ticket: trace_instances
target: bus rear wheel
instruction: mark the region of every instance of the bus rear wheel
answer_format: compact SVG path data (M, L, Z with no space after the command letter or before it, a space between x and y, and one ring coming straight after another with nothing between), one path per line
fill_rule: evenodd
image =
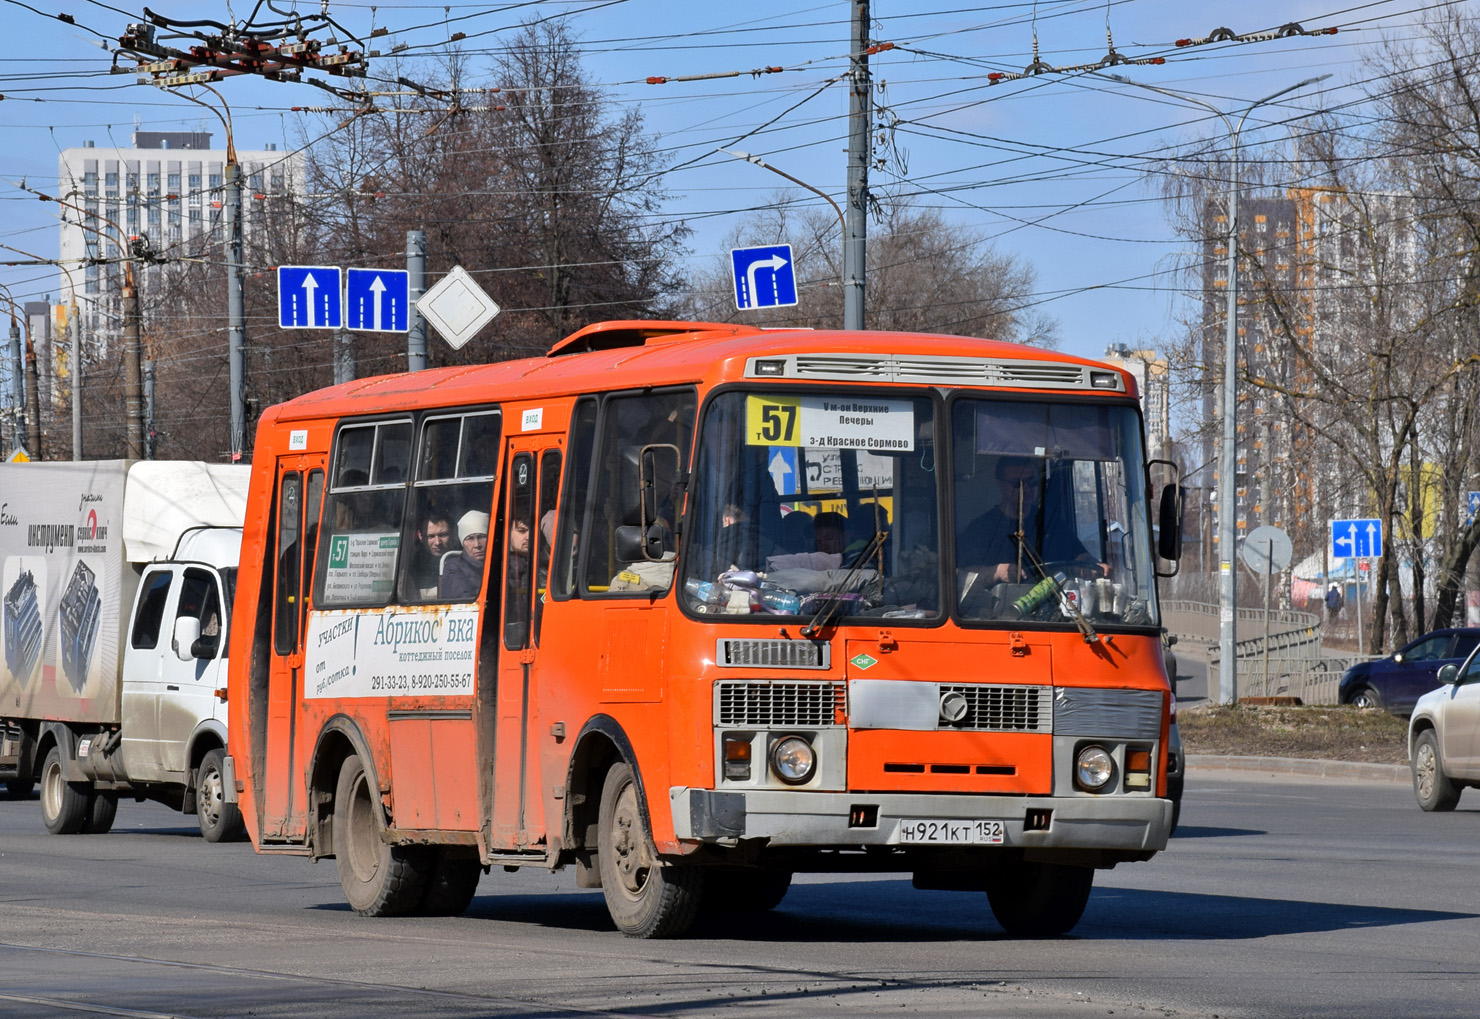
M474 897L483 870L481 862L476 857L452 857L444 847L429 850L426 885L418 912L428 916L458 916L465 912Z
M604 895L610 915L620 931L629 937L658 938L679 936L688 930L700 909L705 873L697 867L663 864L648 837L632 771L624 762L608 770L601 795L598 828L598 863Z
M424 854L413 848L386 844L381 835L384 828L378 793L368 780L363 763L357 755L350 755L342 765L336 788L334 824L334 846L341 883L347 901L359 914L374 917L401 915L414 910L420 903L426 879Z
M1092 868L1054 864L1022 862L1000 866L991 872L987 881L987 896L993 913L999 924L1012 936L1032 938L1052 937L1065 934L1077 924L1087 904L1092 887L1094 872Z

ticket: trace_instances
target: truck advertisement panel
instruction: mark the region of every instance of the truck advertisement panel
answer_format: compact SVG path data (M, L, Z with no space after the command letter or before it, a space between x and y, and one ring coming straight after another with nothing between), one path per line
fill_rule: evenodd
M0 591L3 595L4 656L0 664L0 715L110 724L119 720L119 682L126 624L137 582L136 572L125 567L121 524L128 464L124 461L0 465Z

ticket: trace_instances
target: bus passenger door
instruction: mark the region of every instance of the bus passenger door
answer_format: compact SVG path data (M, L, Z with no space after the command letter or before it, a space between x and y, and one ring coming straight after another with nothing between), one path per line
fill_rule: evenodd
M551 436L510 438L506 443L501 585L501 653L499 657L495 742L492 841L495 848L528 849L545 844L544 810L540 782L537 677L539 631L562 457L557 441Z
M305 836L304 760L300 751L298 727L301 709L307 601L311 588L318 520L324 482L324 457L293 456L279 459L275 509L276 528L273 537L273 592L272 653L270 662L265 772L262 797L262 837L269 841L299 841Z

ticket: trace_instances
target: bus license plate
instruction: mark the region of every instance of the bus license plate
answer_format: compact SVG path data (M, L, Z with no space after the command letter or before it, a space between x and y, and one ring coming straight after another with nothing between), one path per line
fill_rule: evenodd
M1004 840L1004 827L1002 822L997 820L926 820L902 819L899 826L899 843L973 844L1002 844Z

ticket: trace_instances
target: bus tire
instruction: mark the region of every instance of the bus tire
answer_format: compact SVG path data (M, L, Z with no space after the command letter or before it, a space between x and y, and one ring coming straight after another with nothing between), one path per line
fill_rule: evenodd
M340 880L347 902L358 914L376 917L402 915L413 910L420 904L425 883L425 854L410 847L388 845L382 838L384 827L378 793L371 785L359 755L349 755L341 767L336 788L333 830L334 846Z
M238 839L245 832L239 805L226 802L223 774L224 751L218 748L210 751L205 755L197 771L196 782L195 809L201 833L205 841L213 843Z
M111 830L116 817L118 806L118 796L115 791L95 791L89 799L86 816L80 832L84 834L106 834Z
M1015 937L1038 938L1059 936L1071 930L1081 918L1092 889L1094 873L1093 868L1045 863L1023 862L996 867L987 877L987 896L995 918L1008 934Z
M474 897L483 869L479 860L471 857L454 857L444 848L436 848L429 851L426 883L418 913L429 916L458 916L465 912Z
M62 754L59 746L53 746L47 754L41 773L41 800L44 824L51 834L74 834L80 832L89 815L90 787L84 783L71 783L66 780L62 762Z
M706 871L701 910L705 912L762 912L774 909L781 903L789 889L793 875L791 871L711 868Z
M598 865L602 880L602 889L612 920L625 936L640 938L662 938L682 935L692 925L701 904L705 874L701 868L661 862L647 833L632 771L625 763L617 763L608 772L602 789L598 825Z

